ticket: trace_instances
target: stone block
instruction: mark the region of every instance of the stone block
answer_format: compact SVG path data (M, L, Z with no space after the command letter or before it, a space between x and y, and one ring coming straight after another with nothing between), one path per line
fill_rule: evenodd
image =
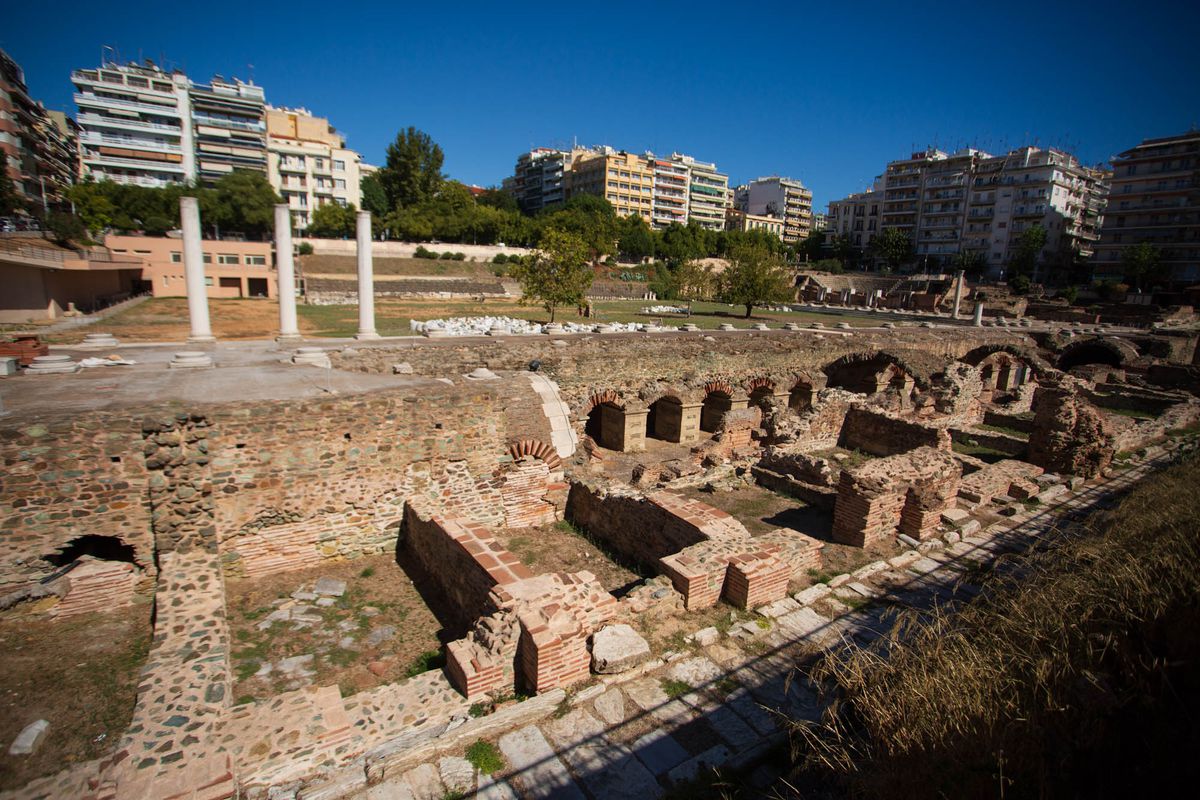
M825 584L818 583L792 596L801 606L806 606L816 602L830 594L831 590L829 586Z
M39 719L23 728L11 745L8 751L9 755L29 755L34 753L40 745L50 724L47 720Z
M650 658L650 649L646 640L627 624L609 625L596 632L592 638L592 670L600 674L614 674L631 670Z
M696 632L693 636L693 640L701 647L707 647L717 642L721 636L715 627L707 627Z

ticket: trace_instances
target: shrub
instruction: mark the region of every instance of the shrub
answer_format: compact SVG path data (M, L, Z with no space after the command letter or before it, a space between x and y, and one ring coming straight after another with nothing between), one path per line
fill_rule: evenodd
M502 756L494 744L481 739L469 746L466 751L465 757L478 771L489 775L505 768L505 762Z
M493 264L504 264L508 262L508 256L503 253L498 253L493 259Z
M425 259L436 259L439 257L437 253L427 249L423 246L418 246L414 253L414 257Z
M313 254L313 249L312 245L308 242L301 242L298 246L297 251L300 256L309 255Z
M415 659L406 671L406 677L414 677L434 669L444 667L445 660L440 651L432 650L423 653Z
M454 260L455 254L451 252L448 251L441 253L440 258L442 260Z
M453 260L460 261L465 261L466 257L465 253L461 252L456 252L452 254Z

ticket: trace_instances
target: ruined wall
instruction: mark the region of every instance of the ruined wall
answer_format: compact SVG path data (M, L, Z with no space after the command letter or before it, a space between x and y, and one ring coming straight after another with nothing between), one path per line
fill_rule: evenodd
M909 451L921 447L949 450L951 446L949 434L944 430L906 419L884 412L862 406L853 406L847 412L838 444L847 449L860 450L878 456L889 456Z
M855 470L844 470L841 475L835 508L832 538L839 543L864 547L890 540L900 533L918 540L930 538L936 531L941 512L952 505L960 487L962 467L948 451L925 447L902 454L875 460Z
M741 524L722 511L668 492L653 492L644 495L634 490L575 482L571 485L566 514L573 522L620 554L643 564L652 565L662 558L709 539L749 535Z
M1028 460L1048 471L1087 477L1092 477L1109 464L1115 451L1113 433L1103 413L1086 401L1080 394L1075 380L1065 376L1058 381L1038 388L1033 401L1034 425L1029 441Z
M8 420L0 428L0 530L5 548L0 563L0 595L51 573L55 567L41 557L54 554L75 538L90 534L116 537L134 548L137 560L143 567L154 564L148 497L149 478L142 455L143 438L140 419L124 414L89 414L35 422Z

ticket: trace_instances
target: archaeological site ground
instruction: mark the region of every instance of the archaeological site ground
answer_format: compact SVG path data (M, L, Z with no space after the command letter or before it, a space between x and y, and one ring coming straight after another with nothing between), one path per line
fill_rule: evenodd
M990 777L992 750L916 733L927 707L977 718L949 698L973 686L1031 686L1039 672L1005 660L1020 641L1059 641L1072 660L1119 639L1111 622L1123 613L1150 621L1193 600L1195 492L1195 442L1200 429L1198 333L1187 326L1151 329L1036 321L987 325L916 311L839 316L825 309L707 330L661 329L467 337L311 338L353 333L353 317L300 318L308 342L230 341L188 347L154 343L153 319L136 336L65 341L39 367L0 379L0 673L0 797L108 800L510 797L612 798L787 795L796 786L828 787L820 770L856 765L861 792L888 795L867 778L898 781L923 753ZM1088 695L1066 670L1072 705L1109 698L1099 680ZM80 369L80 359L115 355L132 364ZM1165 580L1164 606L1143 602ZM931 662L936 643L958 654ZM996 749L1017 746L993 730ZM904 719L884 714L890 698Z

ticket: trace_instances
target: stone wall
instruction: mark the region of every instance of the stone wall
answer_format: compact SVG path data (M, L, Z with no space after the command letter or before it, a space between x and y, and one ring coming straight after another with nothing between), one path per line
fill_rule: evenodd
M902 418L890 413L857 405L848 410L842 427L838 444L846 449L859 450L878 456L889 456L909 451L921 447L949 450L951 446L950 436L945 430Z
M0 563L0 595L51 575L57 568L42 557L55 554L73 540L89 534L115 537L134 548L137 563L148 568L155 564L148 497L149 477L142 454L143 439L140 420L135 415L98 413L32 422L5 420L0 429L0 528L5 548Z
M1110 463L1115 451L1113 432L1103 413L1089 403L1080 395L1078 382L1064 375L1059 381L1038 388L1033 400L1034 423L1029 441L1028 460L1050 472L1093 477Z

